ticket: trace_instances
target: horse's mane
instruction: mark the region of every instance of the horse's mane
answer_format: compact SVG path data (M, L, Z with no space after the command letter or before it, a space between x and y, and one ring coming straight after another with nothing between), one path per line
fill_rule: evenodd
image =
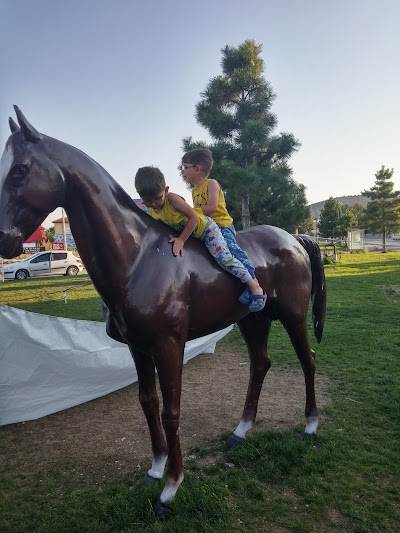
M61 144L76 152L95 167L99 170L96 176L100 177L101 174L102 180L107 181L114 193L118 194L118 203L124 207L124 208L132 210L135 214L140 216L144 222L155 225L153 227L160 227L157 221L148 215L144 210L137 206L136 202L133 199L116 179L99 163L84 151L68 143L46 135L42 134L44 139L48 139L54 144Z

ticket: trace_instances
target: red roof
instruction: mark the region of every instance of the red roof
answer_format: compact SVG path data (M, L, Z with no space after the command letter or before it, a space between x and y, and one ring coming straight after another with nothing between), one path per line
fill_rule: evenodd
M46 238L45 228L43 226L39 226L33 234L24 242L29 243L35 242L41 240L45 240Z

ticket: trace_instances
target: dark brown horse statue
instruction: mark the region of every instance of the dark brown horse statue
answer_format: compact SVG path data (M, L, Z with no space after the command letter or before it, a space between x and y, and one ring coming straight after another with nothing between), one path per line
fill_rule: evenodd
M10 118L11 133L1 160L0 203L0 255L10 259L22 253L22 244L54 209L61 206L65 209L79 253L93 282L105 305L108 335L128 345L136 365L139 382L139 399L148 423L152 445L153 461L146 479L161 479L168 459L165 485L156 506L156 513L163 517L184 477L179 435L180 404L183 352L186 341L217 331L236 322L248 347L251 363L248 389L241 420L228 441L229 446L239 443L254 425L259 397L264 378L271 364L266 348L272 320L280 320L288 333L304 372L306 392L306 434L315 434L318 422L314 384L315 364L307 333L307 312L311 297L314 333L319 343L322 337L326 303L325 280L319 247L310 237L295 238L281 229L269 226L256 226L238 233L237 241L248 253L256 269L257 278L268 296L267 305L263 311L253 314L237 300L243 289L239 280L220 269L199 240L188 239L183 257L173 255L169 238L175 231L154 220L138 208L130 197L98 163L76 148L38 132L15 105L19 126ZM155 377L157 369L163 401L161 419Z

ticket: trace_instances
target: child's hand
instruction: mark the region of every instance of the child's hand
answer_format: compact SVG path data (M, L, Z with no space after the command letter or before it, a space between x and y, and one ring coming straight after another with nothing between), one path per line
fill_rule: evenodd
M184 241L179 237L175 237L177 238L171 238L169 242L174 244L173 245L172 250L174 255L176 256L181 255L182 257L183 253Z

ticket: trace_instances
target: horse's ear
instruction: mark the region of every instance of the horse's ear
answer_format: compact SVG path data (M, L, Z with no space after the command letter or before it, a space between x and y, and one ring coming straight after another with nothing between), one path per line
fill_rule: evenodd
M11 132L13 133L19 130L19 127L14 120L10 117L9 118L9 124Z
M24 136L25 140L36 143L42 139L41 135L27 120L21 111L15 104L14 107L21 130Z

